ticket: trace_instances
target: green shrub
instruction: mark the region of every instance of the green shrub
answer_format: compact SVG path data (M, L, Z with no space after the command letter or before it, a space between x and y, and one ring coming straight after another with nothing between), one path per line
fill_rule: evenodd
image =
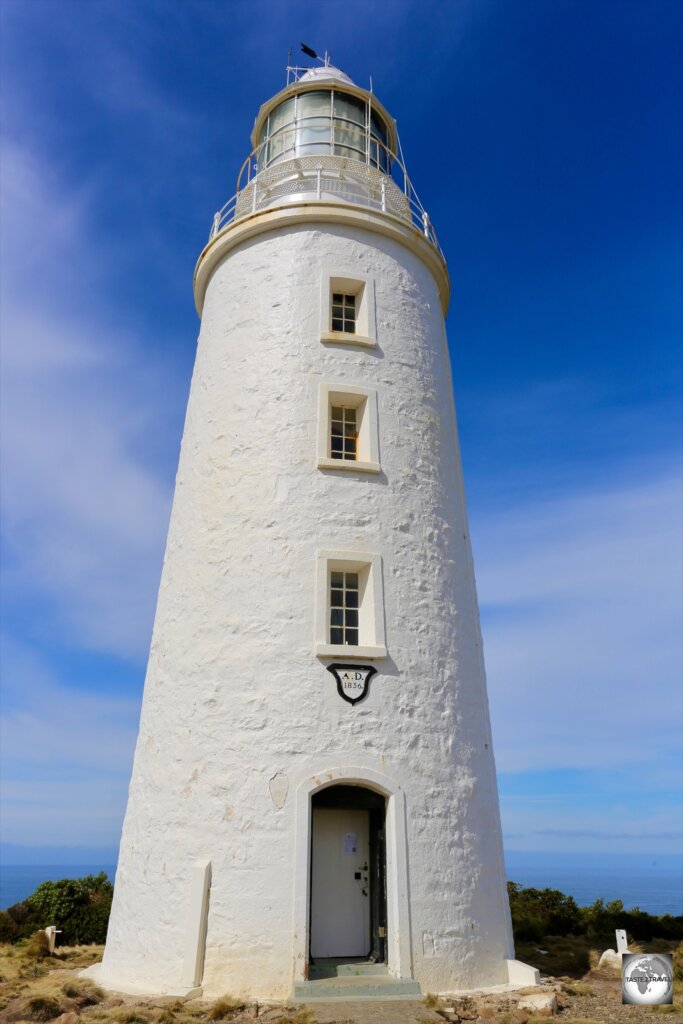
M674 917L669 914L658 916L649 914L636 907L626 911L621 900L615 900L606 903L601 899L581 911L587 934L612 942L615 929L624 929L636 941L650 942L654 937L674 941L683 938L683 917Z
M105 940L113 893L113 887L106 874L102 872L95 876L91 875L78 879L64 879L56 882L48 881L42 883L26 901L30 915L35 917L43 928L53 924L61 931L60 944L73 945L92 943L102 944ZM15 908L10 908L9 913Z
M560 890L525 888L514 882L508 882L508 893L515 937L527 941L538 941L545 935L564 936L581 932L582 914L573 897L564 895Z
M624 929L636 941L649 942L656 938L669 941L680 941L683 937L683 917L675 917L669 914L661 916L651 915L637 908L626 910L621 899L608 902L598 898L591 906L579 908L573 898L557 890L525 888L514 882L507 882L514 936L518 942L540 942L548 936L588 935L609 947L614 944L615 929Z
M10 907L5 911L0 912L0 941L9 942L15 942L21 939L28 938L42 926L36 912L25 900Z

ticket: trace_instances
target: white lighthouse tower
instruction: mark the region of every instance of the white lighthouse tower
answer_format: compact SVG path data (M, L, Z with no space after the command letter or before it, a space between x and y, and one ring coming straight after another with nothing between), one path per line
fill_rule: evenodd
M513 954L477 601L463 491L444 318L449 300L449 275L432 227L398 159L395 121L377 98L327 62L311 70L290 69L288 86L260 108L236 196L215 216L210 238L197 263L194 286L201 325L160 590L106 950L95 974L109 988L130 991L309 999L339 993L350 974L357 991L398 996L531 980Z

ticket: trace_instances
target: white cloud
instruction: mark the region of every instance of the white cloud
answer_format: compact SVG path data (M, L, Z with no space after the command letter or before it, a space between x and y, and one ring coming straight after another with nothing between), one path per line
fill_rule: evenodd
M115 845L118 841L138 724L139 702L136 696L101 693L97 678L85 680L80 689L65 685L63 679L36 652L5 637L3 644L3 709L0 718L0 751L2 766L2 842L30 843L74 846L82 843Z
M169 481L145 462L149 434L169 419L159 383L169 372L159 359L145 355L132 337L102 327L102 320L88 314L79 296L100 282L95 271L82 263L89 249L85 199L62 192L36 159L15 147L9 147L3 164L4 250L13 256L3 281L2 312L3 362L2 451L6 561L5 587L13 598L46 602L47 619L42 628L57 630L66 642L127 655L143 655L148 642L170 499Z
M15 775L24 778L33 775L43 780L66 781L82 775L127 779L136 735L140 704L137 695L99 692L96 682L85 681L79 688L65 685L59 675L35 650L4 637L2 647L4 699L0 726L2 730L1 757L7 767L3 774L5 778Z
M508 771L571 767L666 765L680 742L681 493L679 479L673 473L584 494L510 508L498 508L474 524L476 566L484 624L486 655L498 769Z

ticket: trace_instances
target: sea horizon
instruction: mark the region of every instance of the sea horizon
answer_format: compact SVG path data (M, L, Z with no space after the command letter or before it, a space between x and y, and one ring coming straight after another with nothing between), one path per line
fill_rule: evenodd
M508 850L505 855L507 879L526 887L557 889L574 898L579 906L589 906L600 898L606 902L621 899L626 909L637 907L643 911L660 916L668 913L674 916L683 915L683 860L676 854L624 854L617 856L599 853L573 853ZM105 871L113 882L116 869L116 858L98 860L93 856L78 863L18 863L0 862L0 911L25 899L44 881L56 881L62 878L73 878ZM39 859L38 851L33 851L33 859Z

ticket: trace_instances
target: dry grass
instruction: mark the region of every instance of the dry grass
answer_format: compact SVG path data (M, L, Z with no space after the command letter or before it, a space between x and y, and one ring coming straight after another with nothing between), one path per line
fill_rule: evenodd
M568 995L573 996L595 996L592 985L588 983L579 981L575 981L570 983L564 983L562 986L562 991Z
M38 1022L45 1022L53 1019L61 1014L64 1010L64 1006L56 998L41 995L32 997L26 1000L24 1004L25 1011L29 1019Z
M314 1013L307 1007L303 1006L296 1011L294 1017L284 1018L282 1019L287 1021L287 1024L316 1024L316 1019Z
M105 993L90 981L76 978L68 981L62 985L62 992L69 998L76 1001L77 1005L81 1008L97 1005L103 1001L106 997Z
M209 1019L213 1021L224 1020L231 1020L239 1012L244 1008L244 1002L233 998L227 995L225 995L216 999L207 1012Z

